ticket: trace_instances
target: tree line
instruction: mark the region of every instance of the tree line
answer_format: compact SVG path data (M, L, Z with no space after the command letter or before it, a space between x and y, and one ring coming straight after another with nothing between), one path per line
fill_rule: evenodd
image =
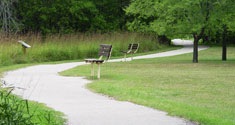
M129 4L129 0L75 0L1 0L0 5L1 5L0 18L0 25L3 31L10 32L39 32L43 34L54 33L64 33L85 32L89 31L96 32L105 32L116 31L125 29L126 18L125 13L123 9ZM13 22L17 22L14 25Z
M235 0L65 0L5 0L1 0L0 5L0 26L2 27L2 31L9 32L13 32L13 31L22 33L33 32L39 32L44 35L52 33L61 33L88 32L107 32L128 30L131 31L147 33L154 33L164 38L186 37L191 36L194 40L194 54L193 62L198 62L198 41L218 43L223 43L223 60L226 60L226 44L228 40L231 43L235 43L234 39L235 37Z

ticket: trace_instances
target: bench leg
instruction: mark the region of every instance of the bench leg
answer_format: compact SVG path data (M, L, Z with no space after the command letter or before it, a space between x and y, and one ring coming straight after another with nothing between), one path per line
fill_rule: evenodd
M24 55L26 55L26 48L22 46L22 50Z
M124 60L126 63L126 56L127 54L125 52L124 56Z
M94 63L91 63L91 76L94 76Z
M133 60L133 54L132 52L131 61Z
M100 68L101 64L99 62L98 65L98 71L97 78L100 79L100 70L101 66Z

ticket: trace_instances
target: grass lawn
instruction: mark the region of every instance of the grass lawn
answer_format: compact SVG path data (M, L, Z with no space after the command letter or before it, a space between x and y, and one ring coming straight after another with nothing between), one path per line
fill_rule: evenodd
M199 52L199 64L192 64L192 54L186 54L177 56L160 58L139 60L135 60L131 62L124 62L108 63L103 65L101 70L101 79L99 80L94 79L93 83L88 84L88 87L93 91L114 97L118 100L124 100L166 111L171 115L183 117L193 121L196 121L202 124L209 124L213 125L217 124L230 125L235 124L235 47L228 47L228 62L221 61L221 47L213 47L209 49ZM61 73L62 75L69 76L87 76L90 80L90 65L84 65Z

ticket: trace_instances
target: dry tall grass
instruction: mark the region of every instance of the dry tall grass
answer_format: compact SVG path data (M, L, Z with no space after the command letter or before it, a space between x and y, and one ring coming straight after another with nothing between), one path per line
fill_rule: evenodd
M25 63L27 63L53 61L67 60L80 59L93 57L97 57L98 49L100 44L112 44L113 46L112 56L117 56L121 55L120 51L127 49L128 43L140 43L140 47L139 52L145 52L155 50L161 47L158 40L156 36L137 33L132 33L126 32L124 33L107 33L103 34L99 33L82 33L63 35L51 35L44 38L38 34L31 34L19 35L13 36L9 38L4 37L0 37L0 65L7 65ZM21 45L16 41L22 40L30 44L32 48L27 49L27 54L24 56Z

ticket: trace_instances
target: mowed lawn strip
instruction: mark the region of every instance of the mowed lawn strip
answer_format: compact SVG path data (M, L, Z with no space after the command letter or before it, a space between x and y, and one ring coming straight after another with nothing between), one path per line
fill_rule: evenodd
M139 60L135 60L131 62L125 62L107 63L102 66L101 73L101 79L99 80L94 79L94 82L88 84L88 88L98 93L100 93L114 97L118 100L124 100L166 111L171 115L183 117L193 121L196 121L203 124L221 124L230 125L235 124L235 51L235 47L228 47L228 61L221 61L221 47L213 47L199 52L199 64L192 64L192 54L186 54L177 56L160 58ZM90 65L84 65L61 73L62 75L69 76L87 76L90 80Z

